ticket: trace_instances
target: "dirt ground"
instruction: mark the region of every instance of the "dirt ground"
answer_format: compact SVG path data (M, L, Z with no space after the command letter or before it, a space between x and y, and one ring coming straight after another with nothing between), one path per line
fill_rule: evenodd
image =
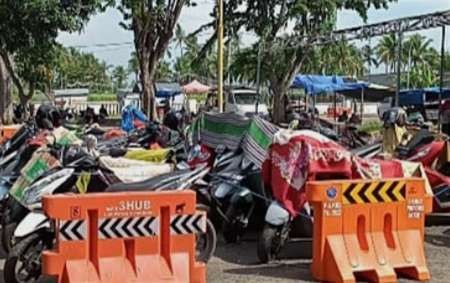
M262 265L258 263L256 252L256 236L252 235L239 244L226 245L221 241L216 252L216 256L208 263L207 270L207 281L213 283L225 282L250 283L277 282L314 282L309 270L311 260L307 259L311 252L310 243L299 241L291 243L285 248L280 260L274 263ZM450 282L450 264L449 260L450 254L450 227L428 227L426 233L426 251L428 266L431 272L432 280L428 282ZM410 281L402 279L398 282L410 282ZM298 259L299 255L303 255L303 259Z
M239 244L233 244L227 245L220 241L215 256L207 265L207 281L211 283L250 283L281 282L285 283L292 282L314 282L309 270L311 249L309 241L295 241L290 243L284 250L279 261L269 264L262 265L258 263L256 252L256 234L253 233L248 236ZM441 283L445 282L449 282L450 266L449 258L450 254L450 227L428 227L426 233L426 250L428 266L431 272L432 278L431 282ZM3 283L3 273L0 269L0 282ZM4 261L0 259L0 267L2 267ZM398 282L411 282L403 279Z

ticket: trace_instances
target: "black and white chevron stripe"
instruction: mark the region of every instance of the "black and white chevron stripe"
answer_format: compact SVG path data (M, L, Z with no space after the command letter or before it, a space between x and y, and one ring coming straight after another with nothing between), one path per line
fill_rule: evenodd
M60 240L65 241L71 241L84 240L86 237L86 228L85 221L86 220L82 219L80 220L76 220L60 221L59 228L59 234Z
M193 234L206 232L206 214L196 214L194 215L178 215L172 216L171 221L171 234L174 235Z
M148 237L159 235L159 219L155 217L133 217L129 218L107 218L100 220L99 227L99 238L102 239L123 238L127 238Z

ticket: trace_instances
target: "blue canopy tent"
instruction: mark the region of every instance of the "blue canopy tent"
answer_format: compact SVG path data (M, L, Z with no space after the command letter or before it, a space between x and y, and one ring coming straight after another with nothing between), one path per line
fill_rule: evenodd
M333 93L335 94L334 101L334 106L336 109L336 93L358 100L362 103L360 107L361 111L361 118L363 115L363 105L365 101L370 101L377 102L382 100L388 96L393 96L394 92L388 87L371 84L368 82L355 80L347 77L341 76L301 75L297 75L294 79L292 86L294 88L304 88L305 93L314 97L320 94Z
M427 102L433 102L438 100L440 91L439 87L433 87L429 88L419 89L405 90L401 91L399 97L399 106L419 105L423 105ZM443 88L442 99L450 99L450 88Z
M158 82L156 83L155 84L155 94L157 98L171 98L175 96L180 95L182 92L181 86L177 83L164 83Z
M370 83L350 80L342 76L333 76L311 75L297 75L294 79L292 86L294 88L303 88L306 94L313 95L336 92L343 92L355 90L361 90L367 88Z

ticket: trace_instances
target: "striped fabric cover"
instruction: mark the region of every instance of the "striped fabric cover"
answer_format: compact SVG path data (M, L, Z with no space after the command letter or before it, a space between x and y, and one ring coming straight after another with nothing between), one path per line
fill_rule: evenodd
M239 148L242 141L246 134L251 121L247 117L233 113L205 113L201 121L200 120L201 125L197 125L200 129L200 139L202 143L210 147L215 148L219 145L223 145L231 150L235 150Z
M266 158L267 152L269 147L272 143L273 137L275 133L280 129L271 123L259 117L255 116L252 121L250 125L247 133L243 141L242 145L246 158L252 162L259 168L261 168L263 163Z

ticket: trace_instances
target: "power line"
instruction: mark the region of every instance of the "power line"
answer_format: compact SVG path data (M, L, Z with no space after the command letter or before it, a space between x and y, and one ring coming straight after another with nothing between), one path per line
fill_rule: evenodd
M116 42L104 43L100 43L89 45L79 45L67 46L70 48L77 48L82 49L86 48L99 47L103 47L120 46L127 45L131 45L135 44L131 41L126 41L128 42Z

